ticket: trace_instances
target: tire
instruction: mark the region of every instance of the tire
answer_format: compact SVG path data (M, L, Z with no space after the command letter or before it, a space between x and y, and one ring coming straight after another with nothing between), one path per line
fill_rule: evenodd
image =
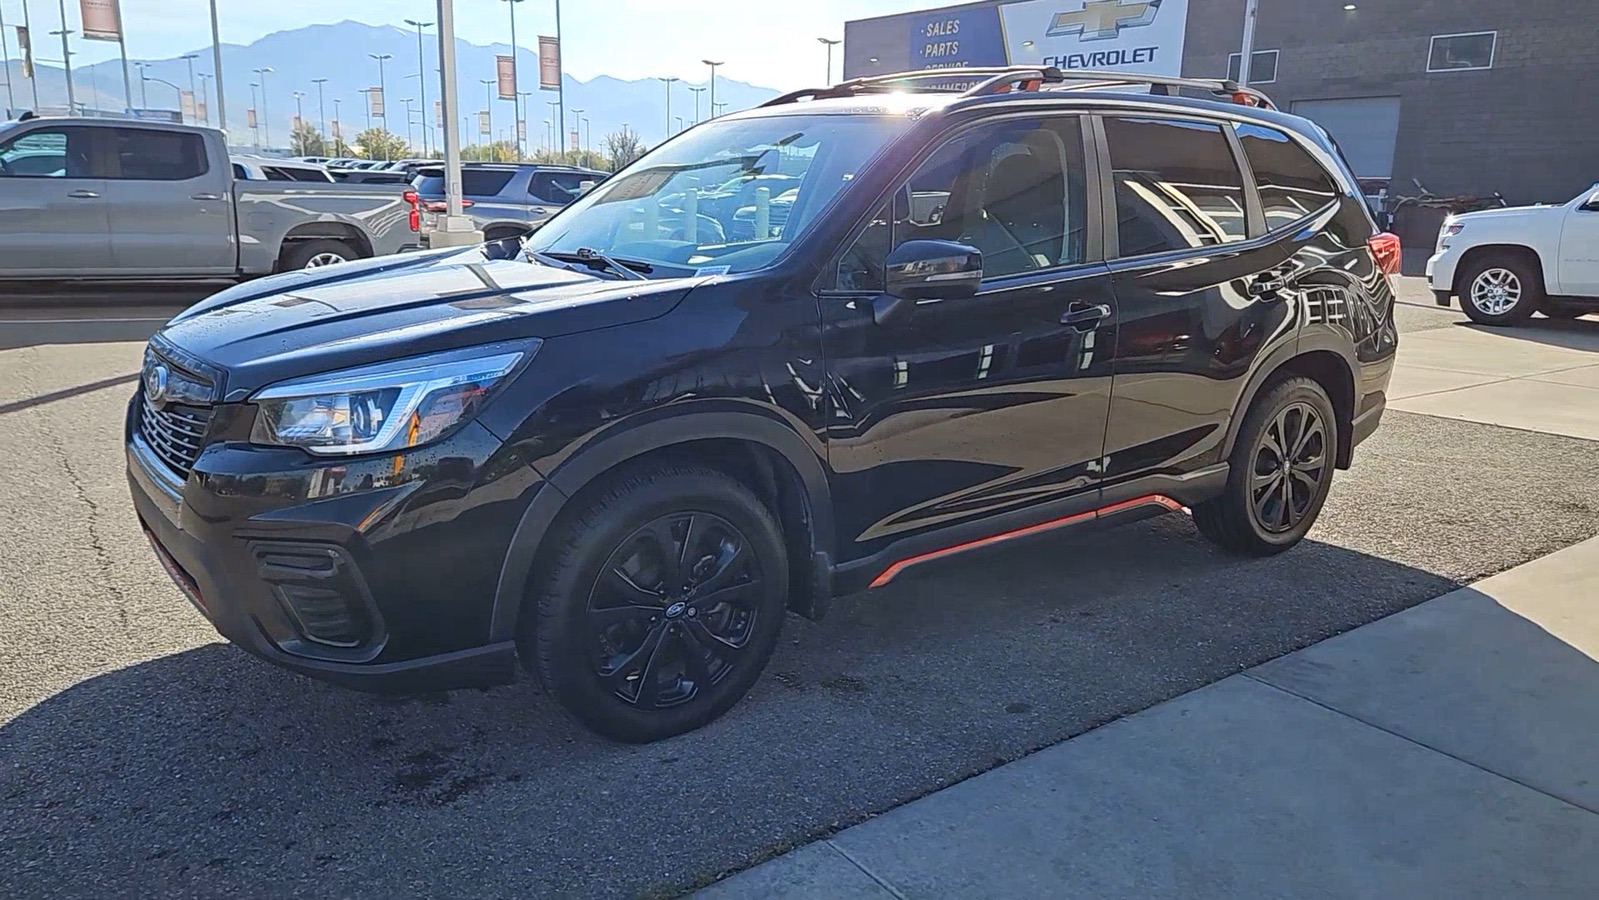
M780 527L766 506L744 485L714 469L685 465L660 465L636 469L614 477L580 513L561 522L551 534L552 547L530 593L517 635L524 662L567 712L596 733L624 743L647 743L694 730L718 718L739 701L759 677L775 649L787 608L788 561ZM683 542L691 544L693 563L685 560Z
M282 271L291 271L318 267L361 259L361 255L344 242L328 239L293 242L285 249L282 259ZM335 261L330 258L335 256L339 258Z
M1477 323L1492 326L1510 326L1526 321L1544 302L1544 288L1541 271L1518 254L1492 253L1477 259L1464 273L1459 291L1462 309L1468 317Z
M1336 412L1327 394L1317 382L1305 377L1291 377L1267 389L1249 409L1231 455L1229 477L1222 495L1192 507L1193 522L1204 537L1228 552L1257 556L1278 554L1298 544L1314 524L1328 494L1336 464L1339 433ZM1292 474L1281 466L1281 456L1272 448L1282 445L1291 451L1299 436L1294 424L1304 425L1319 420L1319 431L1312 431L1292 467ZM1292 492L1285 505L1280 487L1286 479Z

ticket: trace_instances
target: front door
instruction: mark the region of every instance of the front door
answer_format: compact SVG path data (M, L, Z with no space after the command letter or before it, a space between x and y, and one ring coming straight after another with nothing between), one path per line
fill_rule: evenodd
M94 178L92 128L40 124L0 143L0 277L21 278L106 274L112 268L104 179Z
M1599 298L1599 189L1595 189L1582 203L1577 204L1565 217L1560 244L1559 276L1561 294L1590 298Z
M1021 519L1045 519L1093 508L1108 410L1114 301L1089 210L1098 206L1088 195L1082 125L1078 116L1034 116L987 121L942 141L885 203L840 262L835 290L823 295L823 343L830 379L829 460L838 480L834 490L843 562L933 540L943 528L975 536L1012 527ZM871 298L883 289L883 259L894 246L913 239L953 240L973 246L983 253L984 280L977 297L921 304L881 325L873 320Z
M1111 486L1149 475L1183 477L1221 462L1226 432L1261 353L1294 338L1294 306L1288 291L1272 286L1287 282L1288 249L1264 235L1263 216L1251 226L1244 179L1232 137L1221 124L1178 118L1105 117L1103 128L1117 221L1112 248L1108 248L1120 323L1116 352L1114 396L1106 444L1107 501L1117 498Z
M119 274L131 277L165 275L230 275L236 272L237 258L231 173L210 165L204 138L198 133L149 127L97 128L107 142L103 157L107 162L106 192L113 260Z

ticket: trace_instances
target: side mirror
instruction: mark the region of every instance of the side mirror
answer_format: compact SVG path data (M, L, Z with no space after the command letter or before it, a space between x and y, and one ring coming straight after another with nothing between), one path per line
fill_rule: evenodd
M1599 191L1595 191L1586 201L1581 208L1585 211L1599 211Z
M590 179L586 179L580 182L579 191L577 196L581 197L593 190L597 182Z
M983 277L982 252L969 245L939 240L911 240L900 245L890 252L885 261L885 294L874 301L874 319L882 325L923 300L952 300L970 298L977 293Z

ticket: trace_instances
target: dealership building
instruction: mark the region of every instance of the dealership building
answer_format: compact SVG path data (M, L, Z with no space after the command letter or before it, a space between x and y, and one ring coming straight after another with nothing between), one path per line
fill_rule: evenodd
M1503 193L1512 203L1564 202L1599 180L1599 0L1259 0L1250 81L1281 107L1319 122L1335 137L1361 178L1388 179L1395 194L1414 194L1414 178L1438 195ZM1246 0L991 0L846 23L844 77L946 67L1027 64L1201 77L1238 76Z

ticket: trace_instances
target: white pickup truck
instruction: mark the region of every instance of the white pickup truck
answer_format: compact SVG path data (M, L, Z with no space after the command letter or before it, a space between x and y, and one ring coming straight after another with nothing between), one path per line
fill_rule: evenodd
M1441 227L1436 253L1427 262L1426 275L1438 305L1448 306L1457 295L1463 311L1473 320L1486 325L1511 325L1527 320L1535 311L1551 318L1574 318L1599 311L1599 187L1598 183L1568 203L1481 211L1450 216Z

